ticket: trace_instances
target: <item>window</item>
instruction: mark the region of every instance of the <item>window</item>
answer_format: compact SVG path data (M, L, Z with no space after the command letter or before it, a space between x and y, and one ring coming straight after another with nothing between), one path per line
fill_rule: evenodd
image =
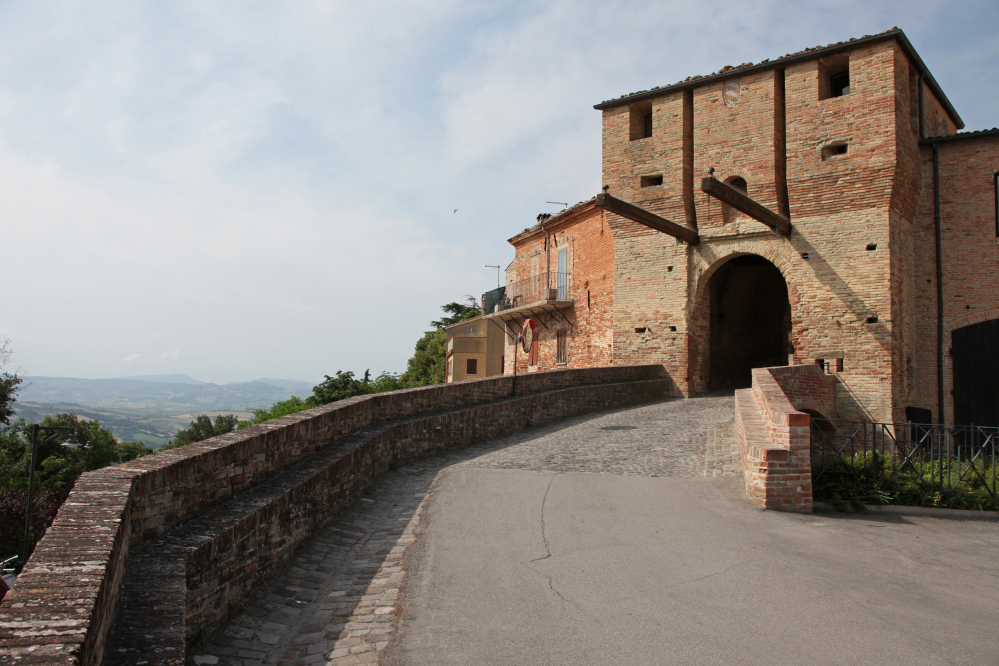
M996 237L999 237L999 172L993 176L993 179L996 215Z
M477 359L473 358L466 359L466 375L477 375Z
M447 381L451 381L452 377L452 358L448 358L447 361Z
M629 127L630 141L639 140L651 137L653 128L653 113L651 101L637 102L631 105L629 109Z
M829 160L842 156L846 156L848 152L848 146L846 142L836 142L822 147L822 160Z
M561 364L566 364L568 355L567 352L567 343L568 339L567 330L564 323L560 323L557 332L557 340L556 363Z
M849 95L851 91L850 60L848 52L828 57L819 61L818 73L819 93L819 100Z
M849 94L850 90L850 81L849 72L845 71L834 75L831 78L831 97L839 97Z
M649 176L641 176L640 183L642 188L657 186L661 186L663 183L663 175L651 175Z
M562 301L568 300L568 285L567 262L567 249L563 249L558 252L557 259L557 300Z
M748 195L748 183L743 177L736 176L730 178L725 181L730 186L744 194ZM722 204L723 221L726 223L733 223L741 214L739 211L726 204Z

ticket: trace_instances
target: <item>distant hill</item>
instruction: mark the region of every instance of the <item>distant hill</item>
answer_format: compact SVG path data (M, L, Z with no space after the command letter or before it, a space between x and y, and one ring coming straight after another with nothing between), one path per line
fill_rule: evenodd
M297 380L292 380L268 378L263 378L259 379L251 380L251 382L260 383L287 389L301 389L310 392L315 383L306 382Z
M248 382L222 385L207 383L190 383L191 378L181 375L190 381L182 382L145 381L134 379L93 379L29 376L18 393L18 400L31 403L75 403L91 407L124 408L152 408L171 411L193 412L233 409L269 408L273 403L287 399L296 392L303 397L306 391L302 388L285 388L259 382Z
M167 375L145 375L122 377L117 379L140 381L158 383L191 384L199 385L207 383L202 381L196 380L184 374L171 374ZM272 385L279 386L277 383Z

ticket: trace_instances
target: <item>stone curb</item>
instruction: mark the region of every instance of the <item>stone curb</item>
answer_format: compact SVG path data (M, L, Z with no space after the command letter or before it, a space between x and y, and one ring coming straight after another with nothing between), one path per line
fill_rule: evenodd
M932 517L937 518L999 522L999 512L989 511L962 510L942 508L936 508L905 506L878 505L865 505L866 510L870 513ZM822 502L814 502L814 512L832 513L837 511L833 505Z

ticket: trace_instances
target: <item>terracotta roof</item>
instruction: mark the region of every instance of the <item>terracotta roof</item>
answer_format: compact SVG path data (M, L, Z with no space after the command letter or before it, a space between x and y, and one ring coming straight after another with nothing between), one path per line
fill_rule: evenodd
M577 212L579 212L589 205L595 203L596 197L591 198L591 199L577 203L556 214L554 214L544 220L543 225L549 226L566 218ZM535 233L541 230L542 222L526 229L510 238L508 242L513 243L528 235Z
M709 75L697 75L688 77L682 81L669 85L655 87L648 90L632 93L594 105L595 109L602 110L624 105L629 103L659 96L665 93L698 87L749 73L754 73L861 47L891 39L896 39L918 71L924 75L924 80L959 128L965 127L963 122L901 29L894 27L879 33L823 46L810 47L774 60L766 59L759 63L746 63L736 66L726 66Z
M999 136L999 128L994 128L990 129L980 130L975 131L959 132L953 135L948 135L926 138L919 141L920 145L928 145L975 139L988 137Z

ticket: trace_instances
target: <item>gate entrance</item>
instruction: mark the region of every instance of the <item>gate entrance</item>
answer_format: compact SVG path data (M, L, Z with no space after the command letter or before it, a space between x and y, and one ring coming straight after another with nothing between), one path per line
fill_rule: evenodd
M957 329L952 332L954 383L954 418L957 425L999 426L999 318Z
M787 285L782 275L775 265L759 255L742 255L732 259L718 269L710 279L709 287L710 307L710 389L731 388L745 388L751 386L751 368L787 365L791 322Z

